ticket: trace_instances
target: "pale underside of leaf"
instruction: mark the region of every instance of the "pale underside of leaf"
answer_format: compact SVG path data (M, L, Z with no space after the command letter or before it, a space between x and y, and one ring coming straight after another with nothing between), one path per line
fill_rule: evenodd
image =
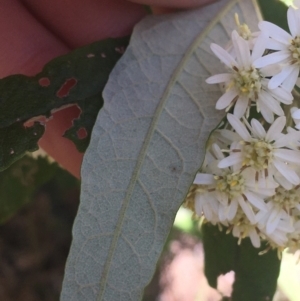
M224 116L224 111L215 111L215 103L222 93L217 85L207 85L204 80L214 74L223 72L221 63L216 59L208 46L213 42L225 47L228 42L231 31L235 28L234 16L236 12L253 30L257 30L256 6L253 1L245 0L240 2L223 0L203 9L165 16L152 16L145 19L135 28L130 45L112 73L104 92L105 104L98 116L92 135L91 142L84 159L82 170L81 204L73 229L73 241L67 264L61 301L81 300L96 301L137 301L141 299L144 288L150 280L154 272L156 264L174 220L176 212L183 201L203 160L206 141L212 131Z

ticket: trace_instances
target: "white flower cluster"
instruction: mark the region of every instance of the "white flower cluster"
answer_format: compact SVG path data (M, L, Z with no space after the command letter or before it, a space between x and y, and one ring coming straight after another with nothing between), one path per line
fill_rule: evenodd
M260 32L252 33L246 24L240 24L236 15L238 30L232 32L230 45L225 49L216 44L211 44L211 50L227 68L229 72L212 76L205 81L209 84L220 84L225 91L216 104L216 109L221 110L225 109L227 113L226 119L212 135L208 143L206 157L200 172L196 176L194 183L186 201L187 207L191 208L198 217L204 216L211 223L226 226L239 241L249 236L254 247L260 247L262 240L267 240L271 248L282 250L287 247L294 251L300 248L300 130L300 110L296 107L292 92L298 80L300 65L300 8L300 1L294 1L294 5L288 8L288 22L290 33L269 22L263 21L258 24Z

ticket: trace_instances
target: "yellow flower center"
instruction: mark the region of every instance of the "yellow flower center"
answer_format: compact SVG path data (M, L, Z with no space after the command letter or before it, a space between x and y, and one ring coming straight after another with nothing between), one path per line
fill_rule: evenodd
M282 208L288 211L291 209L295 208L300 202L300 194L298 188L299 187L296 187L290 190L287 190L280 186L281 187L276 188L276 192L275 195L268 199L278 205Z
M247 24L243 23L244 24L240 24L239 18L237 12L235 15L235 20L238 30L239 35L246 40L250 40L252 38L252 34Z
M244 192L245 188L245 184L244 186L245 181L243 177L239 174L229 173L230 174L226 174L223 176L216 176L215 178L217 182L216 185L216 190L227 194L229 198L233 198L240 195Z
M253 67L247 70L245 69L239 70L237 67L232 68L236 71L235 76L234 74L232 85L234 85L241 94L254 101L257 100L257 99L262 87L261 81L261 77L257 69Z
M244 156L243 165L246 166L251 166L257 170L262 170L268 168L269 163L272 162L273 156L273 145L263 140L254 139L254 141L250 142L243 142L244 146L243 150L244 152Z
M293 58L291 63L294 64L300 64L300 37L296 36L291 42L290 46L289 47L290 52L291 50L292 58Z

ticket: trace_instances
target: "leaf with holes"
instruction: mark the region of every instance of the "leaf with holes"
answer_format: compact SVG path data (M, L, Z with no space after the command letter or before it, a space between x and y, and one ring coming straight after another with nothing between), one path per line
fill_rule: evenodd
M90 140L92 130L99 111L103 105L102 92L101 93L79 102L78 103L82 111L79 118L73 121L73 126L64 133L64 137L65 137L71 140L76 144L77 148L81 153L85 151Z
M256 6L253 1L228 1L224 0L202 9L165 16L156 16L148 17L135 28L130 44L121 60L117 64L111 75L104 91L104 106L100 112L93 130L91 141L83 162L82 173L81 203L73 230L74 238L67 263L61 301L109 301L113 300L136 301L141 299L144 288L153 275L156 264L173 223L176 212L183 201L197 171L200 167L204 156L206 142L211 132L224 116L224 112L215 111L215 103L222 93L218 87L206 85L205 79L212 74L219 73L221 65L211 52L209 46L212 40L226 46L234 26L234 13L237 12L252 28L257 29Z
M260 249L254 248L249 238L243 240L239 246L238 239L232 236L232 234L226 234L226 228L219 232L219 227L209 224L205 224L200 228L203 235L203 240L205 255L205 274L209 283L212 287L217 288L217 278L221 275L233 271L235 272L235 281L233 287L233 292L230 300L235 301L261 301L272 300L277 286L277 279L279 274L280 264L276 250L270 250L262 256L258 253L265 251L268 247L264 242Z
M44 132L44 127L36 121L30 128L26 128L19 122L17 122L5 128L0 128L0 171L3 171L8 166L14 162L19 159L28 151L32 152L38 149L38 141Z
M35 158L25 155L24 157L13 164L7 169L1 172L0 173L0 224L4 223L20 209L32 201L33 195L40 187L51 179L60 168L56 163L50 163L46 157L41 157Z
M67 137L74 141L80 151L85 151L88 144L92 127L95 121L97 111L92 113L91 110L99 110L103 104L101 94L110 73L115 64L121 56L128 43L128 37L119 39L110 39L98 42L92 44L78 49L66 55L57 58L48 63L44 68L42 72L33 77L29 77L22 75L15 75L4 78L0 80L0 131L9 132L13 126L15 136L3 142L0 147L0 171L6 168L14 161L24 155L26 151L32 151L32 148L26 148L26 144L30 144L29 135L22 137L26 129L19 125L33 118L40 116L50 117L53 110L72 104L77 104L81 109L82 115L76 123L74 131L78 130L78 123L82 123L79 128L83 125L86 132L85 139L74 135L66 134ZM10 149L18 149L18 156L10 157ZM42 136L41 131L37 140ZM90 102L98 102L95 104L90 104ZM88 108L88 113L84 110Z

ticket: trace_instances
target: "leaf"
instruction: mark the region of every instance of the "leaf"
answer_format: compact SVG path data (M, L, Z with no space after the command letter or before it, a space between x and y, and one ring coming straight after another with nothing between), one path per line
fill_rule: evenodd
M1 107L0 116L0 128L6 127L15 123L17 121L25 121L31 118L42 115L50 115L50 111L61 107L95 95L102 91L107 81L108 76L116 62L121 56L120 48L117 52L115 47L124 47L128 38L112 39L97 42L87 46L77 49L66 55L54 59L45 66L42 72L33 77L29 77L22 75L13 75L0 80L0 90L1 94L0 103Z
M104 92L104 107L100 112L93 130L91 142L84 159L82 171L81 203L73 230L73 242L67 263L61 301L80 300L96 301L113 300L136 301L141 299L144 288L153 275L156 264L173 223L176 212L183 201L197 171L200 167L204 156L206 141L211 131L223 117L224 113L214 109L217 100L221 94L217 87L208 85L203 81L212 74L220 72L220 65L208 47L213 40L225 46L233 28L235 11L246 17L246 21L252 25L256 22L254 8L250 0L240 1L220 1L206 8L172 15L148 17L135 28L130 44L126 52L113 71Z
M278 25L279 26L288 32L289 32L289 30L287 22L287 7L282 1L278 0L258 0L258 3L260 7L264 20L271 22Z
M89 144L92 131L95 122L99 111L103 107L102 91L101 93L79 102L79 106L82 111L79 118L73 121L73 126L65 132L63 136L71 140L75 143L77 148L80 152L84 152ZM83 137L80 136L80 131L83 131Z
M46 157L39 157L36 159L29 156L24 156L21 160L17 161L4 171L0 173L0 224L5 222L21 208L29 203L33 200L33 195L40 187L51 179L60 168L56 163L50 163Z
M221 232L218 227L210 224L204 224L202 228L205 257L205 274L210 285L215 288L217 287L217 277L230 271L235 271L235 281L233 287L233 292L230 300L235 301L261 301L272 300L274 294L276 290L277 283L277 279L279 275L280 261L277 256L277 252L273 250L259 256L259 252L266 250L267 246L264 244L258 249L253 247L250 239L244 239L238 246L238 239L233 237L232 234L226 234L226 228Z
M115 64L121 56L128 43L128 37L116 39L109 39L92 44L78 49L66 55L56 58L50 62L44 67L42 72L33 77L29 77L22 75L13 75L0 80L0 133L6 133L13 130L15 135L1 143L0 156L0 171L6 168L14 161L24 155L26 151L32 151L32 137L24 134L25 129L19 125L35 117L42 116L50 117L53 110L72 104L78 104L82 111L82 115L76 123L75 127L66 133L66 137L70 138L76 145L80 151L85 151L89 141L91 130L96 118L96 114L103 104L101 94L108 78L108 76ZM78 136L73 133L85 125L86 136L85 139L78 139ZM7 156L7 149L18 149L18 156ZM42 136L43 132L40 128L40 131L35 142ZM97 104L90 104L91 101L97 101ZM87 107L88 112L84 112ZM91 113L91 109L96 111Z
M36 121L32 127L26 128L19 122L9 126L5 128L0 129L0 171L2 171L6 168L11 164L19 159L24 155L26 151L32 152L38 149L38 141L44 132L44 127ZM15 143L16 140L19 143Z
M263 255L257 254L261 251L265 250L267 246L265 244L259 249L253 248L253 247L249 239L245 239L239 248L239 252L238 263L236 267L235 281L233 288L232 301L240 301L242 295L243 301L251 301L255 300L259 301L272 300L276 290L277 284L277 279L279 275L280 267L280 261L278 258L276 250L269 251Z
M205 269L204 271L208 281L209 285L214 288L217 288L217 279L219 275L225 274L235 269L235 265L238 255L238 248L237 239L232 236L232 234L225 234L225 231L221 232L216 225L215 227L209 223L202 225L201 230L203 242L205 258Z

